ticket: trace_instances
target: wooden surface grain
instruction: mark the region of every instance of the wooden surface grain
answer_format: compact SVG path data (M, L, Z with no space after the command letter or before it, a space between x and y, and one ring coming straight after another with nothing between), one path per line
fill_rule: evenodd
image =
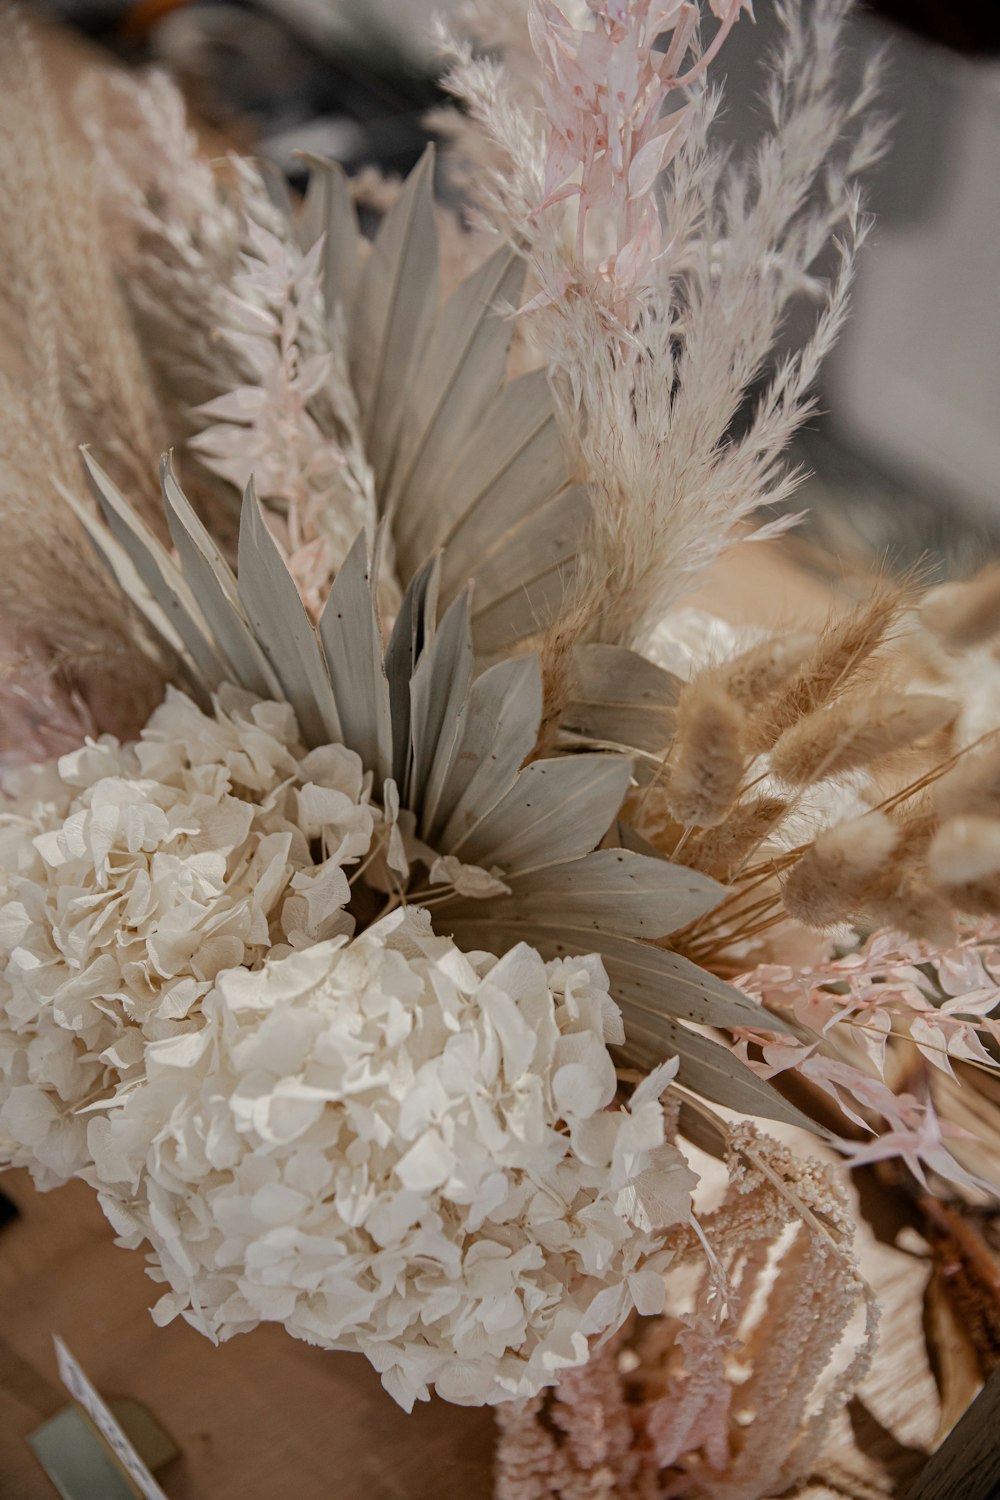
M922 1469L914 1485L906 1491L905 1500L994 1500L1000 1489L1000 1368L994 1373L942 1446Z
M310 1349L275 1327L261 1328L217 1348L181 1321L159 1330L148 1314L161 1289L146 1276L143 1253L120 1250L91 1190L79 1182L46 1194L36 1194L25 1172L0 1178L21 1213L0 1235L0 1500L51 1500L53 1492L23 1440L32 1429L67 1402L56 1375L51 1335L61 1335L104 1397L128 1396L147 1404L183 1452L160 1476L170 1500L486 1500L491 1490L492 1414L431 1401L408 1416L392 1402L363 1358ZM919 1258L878 1244L862 1222L857 1243L863 1266L884 1308L882 1348L850 1422L845 1414L810 1483L799 1490L796 1500L897 1495L914 1466L900 1468L900 1454L919 1460L933 1440L940 1410L921 1335L920 1308L927 1267Z

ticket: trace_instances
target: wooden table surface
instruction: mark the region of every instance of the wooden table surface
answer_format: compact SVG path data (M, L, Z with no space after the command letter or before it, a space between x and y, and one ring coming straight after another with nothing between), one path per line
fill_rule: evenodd
M437 1401L418 1406L409 1417L382 1391L378 1378L363 1358L311 1349L275 1327L262 1328L217 1347L180 1320L158 1330L147 1312L160 1290L146 1275L143 1254L118 1249L92 1191L79 1182L45 1195L35 1193L25 1172L3 1176L3 1191L17 1203L22 1215L0 1233L0 1495L5 1500L52 1500L53 1491L23 1439L68 1400L57 1379L51 1336L58 1332L104 1397L128 1396L147 1404L182 1449L183 1457L163 1470L162 1481L172 1500L382 1500L488 1500L494 1423L488 1411L455 1409Z

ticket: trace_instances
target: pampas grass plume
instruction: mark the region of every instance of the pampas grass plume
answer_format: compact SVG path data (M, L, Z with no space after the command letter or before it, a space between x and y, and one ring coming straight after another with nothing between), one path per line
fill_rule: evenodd
M839 924L861 909L877 883L879 875L896 848L900 838L900 829L882 812L872 812L833 826L820 833L782 884L782 898L789 915L811 927L826 928Z
M839 695L882 643L901 611L903 596L901 590L885 586L872 599L841 620L835 621L824 630L814 648L801 667L759 710L748 727L749 742L756 751L769 750L787 729Z
M978 882L1000 872L1000 818L972 815L950 818L943 823L931 842L928 854L929 867L935 882L943 887L961 886Z
M941 818L952 818L971 813L1000 818L1000 742L977 747L961 757L951 769L938 779L932 790L934 808Z
M887 692L847 696L830 706L811 713L782 733L771 754L770 767L774 775L791 786L804 787L823 777L871 766L893 752L910 746L952 722L958 713L958 705L938 695Z
M742 738L745 716L739 703L709 682L695 681L682 693L678 703L677 726L666 798L667 806L677 821L686 827L711 828L722 822L737 796L745 766Z
M982 644L1000 634L1000 564L993 564L968 581L947 583L930 590L924 597L919 610L920 622L948 649L962 650Z

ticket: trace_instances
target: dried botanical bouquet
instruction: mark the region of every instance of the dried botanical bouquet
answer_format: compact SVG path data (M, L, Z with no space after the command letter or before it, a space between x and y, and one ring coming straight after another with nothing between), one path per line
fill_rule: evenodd
M873 1358L877 1310L853 1256L850 1167L965 1227L1000 1187L991 1148L1000 1061L1000 576L935 588L885 581L819 633L740 634L683 602L709 565L797 483L782 457L845 315L854 253L865 231L857 181L881 151L874 59L846 91L836 68L845 0L778 1L782 41L765 68L761 138L738 160L712 144L721 95L708 73L744 2L678 0L469 5L442 45L456 107L435 121L464 216L436 201L430 151L403 184L377 184L381 220L371 241L359 235L355 198L374 188L317 159L301 204L261 162L203 160L167 79L104 77L81 100L86 150L63 138L24 17L1 11L3 333L0 595L5 800L0 817L0 1157L48 1189L76 1175L92 1185L123 1246L146 1246L159 1323L179 1316L216 1341L273 1320L310 1344L363 1352L395 1399L499 1405L498 1495L761 1497L802 1479ZM811 331L791 350L783 329L792 304L812 309Z

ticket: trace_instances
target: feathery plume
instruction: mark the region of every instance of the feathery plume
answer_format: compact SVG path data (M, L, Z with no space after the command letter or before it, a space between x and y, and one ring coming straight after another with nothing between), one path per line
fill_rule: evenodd
M170 410L172 436L185 436L191 426L190 409L234 387L240 374L230 345L209 335L219 322L225 293L235 272L243 239L243 209L251 198L258 218L274 231L281 218L266 208L266 191L251 163L241 161L236 179L227 190L199 149L178 88L163 72L151 71L138 78L118 70L86 77L78 92L78 113L93 154L106 233L145 349L149 350Z
M685 827L711 828L722 822L737 796L744 771L745 759L741 746L744 721L743 711L733 699L715 687L695 682L684 690L678 702L676 731L666 789L666 803L673 817Z
M962 651L982 644L1000 634L1000 563L985 568L970 581L945 583L928 591L920 604L919 615L921 623L949 650Z
M576 31L553 4L536 6L532 39L544 65L552 131L544 137L524 104L505 89L502 71L456 46L446 86L459 96L501 153L502 167L484 171L478 184L484 217L525 250L539 293L528 304L537 348L553 369L564 429L598 495L583 577L588 607L579 611L591 639L634 645L687 590L762 502L785 498L797 481L781 469L780 451L810 408L809 388L845 317L853 252L866 231L854 183L880 150L880 130L867 116L875 88L874 64L851 102L837 100L833 67L846 0L819 0L804 27L791 9L782 9L783 43L768 80L768 130L748 161L728 169L708 138L720 96L699 79L740 6L714 8L723 21L710 47L702 53L691 11L630 3L597 10L590 30ZM765 371L790 299L805 293L818 299L817 318L807 344L774 372L743 437L733 437L731 425L749 390ZM600 63L616 30L623 33L618 55L630 59L619 91L608 91ZM663 82L687 85L700 80L680 111L660 119L656 100ZM815 262L834 234L843 250L840 268L827 287L815 278ZM605 244L591 236L591 221L602 204L615 227ZM652 50L653 33L666 19L675 28L665 54ZM597 120L580 134L581 105L588 100ZM576 200L575 223L566 223L566 205ZM739 315L720 319L720 307L739 308Z
M357 408L346 366L342 320L335 315L328 322L320 275L321 239L304 256L284 240L252 221L247 224L248 243L225 298L225 319L219 328L218 341L231 347L233 365L245 378L230 390L195 409L202 426L188 444L209 468L242 492L253 476L258 495L269 505L301 596L315 619L318 615L333 579L360 530L374 531L376 512L373 474L364 454ZM329 337L330 326L341 336Z
M756 710L764 699L787 681L793 672L797 671L815 647L816 639L813 634L802 632L771 636L732 658L706 670L713 680L748 711Z
M931 792L934 809L941 818L950 818L972 813L988 816L1000 816L1000 743L995 742L976 746L961 756L951 768L933 784Z
M860 606L843 619L833 621L823 632L814 649L801 666L762 706L748 724L748 741L756 751L770 750L784 731L799 723L802 718L836 698L847 686L885 640L902 609L903 594L897 589L882 584L871 600Z
M756 796L742 799L733 806L722 823L712 828L703 828L684 844L675 857L679 862L724 880L728 879L778 827L788 811L790 804L786 798L771 796Z
M900 829L883 813L871 812L825 829L815 839L784 880L781 887L782 900L789 914L808 925L819 929L835 926L861 910L899 841Z
M161 418L144 359L126 312L105 243L90 165L79 157L60 129L31 28L18 5L4 0L0 12L4 43L0 51L0 196L7 207L0 226L0 319L12 347L24 351L34 368L27 375L51 413L62 412L60 442L92 441L113 474L158 521L156 466L165 441Z
M934 694L884 692L867 694L855 694L808 714L783 732L770 753L769 768L778 779L791 786L803 787L825 777L872 766L891 754L928 737L952 722L958 713L958 705Z

